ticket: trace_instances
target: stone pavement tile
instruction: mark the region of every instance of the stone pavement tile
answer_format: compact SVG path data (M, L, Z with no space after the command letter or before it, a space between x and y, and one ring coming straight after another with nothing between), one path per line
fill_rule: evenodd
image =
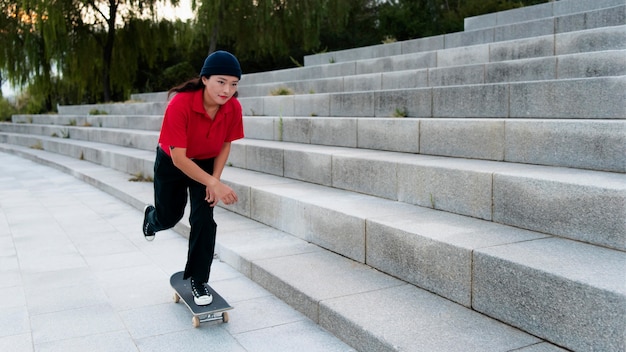
M137 345L140 351L145 352L161 352L184 351L210 351L241 352L252 351L243 348L230 334L220 327L206 327L202 325L197 329L191 329L137 339ZM191 319L189 319L188 326L191 327Z
M9 336L26 333L30 333L31 328L30 323L28 312L25 305L18 307L14 307L10 308L0 309L0 338L7 336Z
M256 330L234 335L238 342L250 352L291 352L295 351L318 352L340 352L357 351L339 340L329 338L329 333L322 329L310 320L308 319L276 326L266 329Z
M210 281L234 307L229 324L207 323L193 329L190 311L182 304L174 304L169 280L170 274L184 269L188 240L172 230L160 232L154 242L146 242L141 233L141 211L97 189L61 172L18 157L0 153L0 162L3 166L0 185L0 322L0 351L130 351L216 350L225 351L255 351L254 335L245 336L247 347L241 345L232 333L267 332L258 335L260 339L273 338L274 327L306 322L299 331L307 337L299 340L333 345L342 343L241 273L217 259L213 263ZM255 222L236 223L226 211L219 209L216 213L218 224L223 216L225 228L259 226Z
M98 305L106 305L109 301L102 288L94 283L88 283L76 282L74 286L69 286L44 289L35 286L26 289L26 296L28 309L30 316L41 314L50 313Z
M92 335L74 338L58 341L53 341L37 345L37 352L83 352L88 351L93 352L100 351L105 352L110 351L129 352L138 351L137 347L132 339L126 331L120 331L109 333Z
M14 335L10 336L0 337L0 351L23 352L29 352L33 351L32 339L30 333L26 333L24 334Z
M109 332L120 331L126 328L117 313L108 305L97 305L80 308L30 316L33 341L36 346L47 342L58 341Z
M307 319L274 296L268 296L245 301L241 301L236 303L232 303L235 309L229 312L230 322L223 328L233 335L245 332L269 328Z
M189 329L193 329L192 322L192 317L189 311L182 302L176 305L171 299L169 302L158 305L140 307L119 312L119 315L130 334L136 340L148 337L153 337L165 334L183 331ZM211 329L211 324L200 324L199 331Z

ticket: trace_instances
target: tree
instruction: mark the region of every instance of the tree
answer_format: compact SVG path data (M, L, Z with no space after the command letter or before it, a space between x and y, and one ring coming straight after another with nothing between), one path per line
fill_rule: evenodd
M210 43L209 52L213 51L219 46L232 46L240 58L270 56L275 58L288 55L291 49L295 47L305 51L309 51L319 48L321 31L325 23L329 23L334 28L341 30L345 28L350 10L351 1L341 0L194 0L192 4L197 10L196 26Z
M155 4L166 0L22 0L15 1L0 0L2 7L0 19L0 37L5 44L0 53L0 67L12 83L19 86L35 84L40 92L50 95L55 81L52 76L57 73L57 79L73 78L76 85L84 87L88 84L100 83L103 101L110 101L112 96L112 66L115 55L117 31L136 19L154 15ZM93 80L94 69L99 69L100 79ZM180 0L168 0L174 6ZM51 107L51 101L47 101L47 108Z

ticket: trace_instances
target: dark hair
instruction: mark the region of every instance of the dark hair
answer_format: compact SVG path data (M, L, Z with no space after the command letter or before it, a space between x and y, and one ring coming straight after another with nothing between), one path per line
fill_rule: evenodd
M189 80L179 85L172 88L168 91L168 99L175 93L195 91L197 90L204 89L205 86L200 76ZM232 96L234 97L238 97L238 91Z

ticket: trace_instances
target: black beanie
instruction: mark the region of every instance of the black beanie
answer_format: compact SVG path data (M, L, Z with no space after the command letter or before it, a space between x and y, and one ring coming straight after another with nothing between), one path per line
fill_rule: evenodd
M236 57L230 53L225 51L215 51L206 58L200 73L200 76L223 75L234 76L240 79L242 73L240 65Z

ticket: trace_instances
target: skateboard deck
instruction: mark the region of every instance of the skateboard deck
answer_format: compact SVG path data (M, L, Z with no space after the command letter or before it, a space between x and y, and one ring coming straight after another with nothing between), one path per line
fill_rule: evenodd
M204 306L199 306L195 304L191 290L189 279L183 280L184 273L181 271L172 275L170 279L170 284L175 291L174 296L174 302L177 303L182 300L192 313L192 323L194 327L199 327L201 322L216 321L228 322L229 318L227 311L234 308L228 304L225 299L218 294L214 289L207 285L213 297L213 300L211 304Z

